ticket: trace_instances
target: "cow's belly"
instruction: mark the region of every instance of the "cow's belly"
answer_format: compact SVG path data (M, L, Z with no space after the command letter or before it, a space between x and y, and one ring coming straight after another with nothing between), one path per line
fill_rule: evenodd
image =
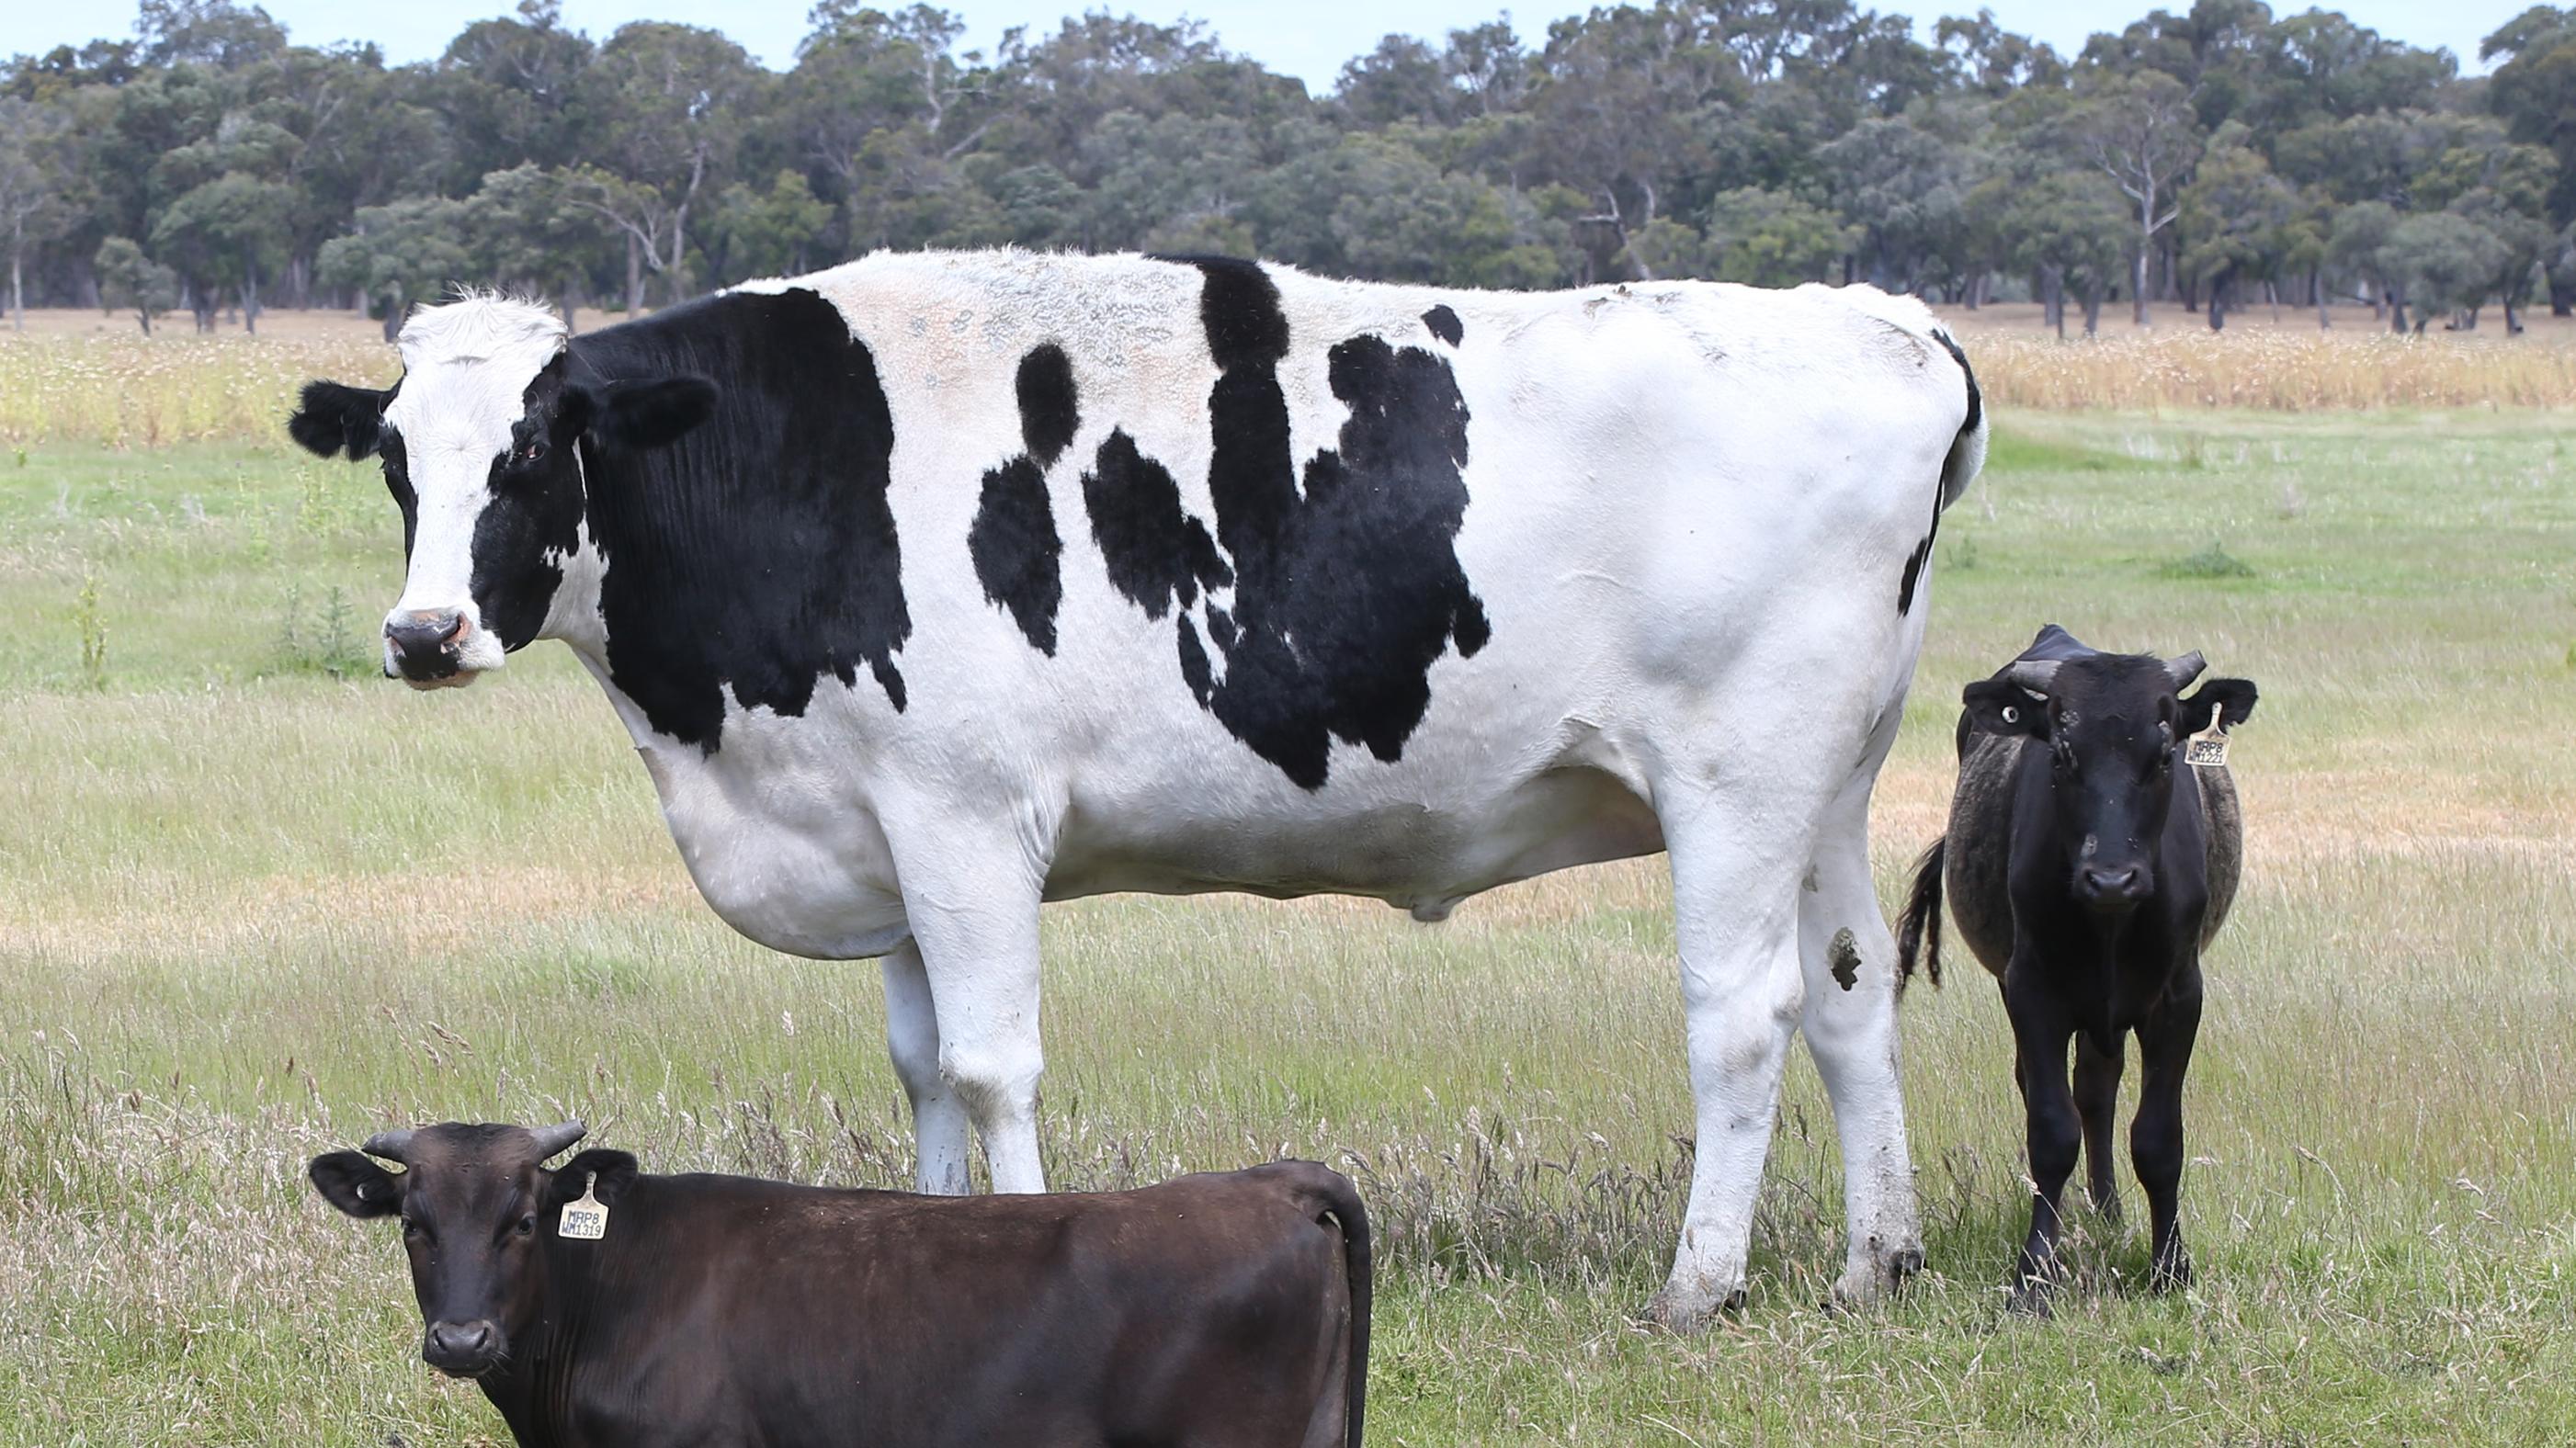
M1576 765L1549 770L1495 794L1437 804L1385 798L1342 804L1323 798L1293 813L1270 817L1183 817L1146 827L1132 814L1069 818L1045 886L1050 900L1123 891L1182 893L1235 890L1277 898L1335 892L1384 899L1426 920L1442 918L1461 899L1505 883L1572 866L1649 854L1664 848L1657 819L1635 793L1607 771Z

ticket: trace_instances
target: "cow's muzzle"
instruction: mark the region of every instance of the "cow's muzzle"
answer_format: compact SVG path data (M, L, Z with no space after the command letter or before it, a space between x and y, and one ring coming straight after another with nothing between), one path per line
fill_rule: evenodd
M474 673L462 666L462 654L474 627L461 609L403 610L388 617L384 627L386 673L419 688L470 684Z
M428 1365L454 1378L477 1378L491 1371L504 1358L503 1339L494 1324L486 1320L463 1322L442 1322L429 1325L423 1340L422 1357Z
M2074 892L2083 904L2096 912L2110 914L2125 913L2142 903L2152 892L2152 877L2144 865L2106 865L2088 864L2078 869Z

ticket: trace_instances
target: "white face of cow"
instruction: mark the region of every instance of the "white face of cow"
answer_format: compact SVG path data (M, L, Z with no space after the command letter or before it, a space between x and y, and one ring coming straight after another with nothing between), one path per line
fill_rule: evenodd
M582 446L653 446L674 439L706 415L715 392L697 379L587 386L577 382L565 334L554 314L533 304L479 297L416 313L400 334L405 374L393 390L376 392L324 382L309 384L288 428L297 441L318 454L380 455L388 488L403 512L407 561L406 585L384 622L384 673L423 689L468 684L534 638L575 635L596 621L601 560L587 528Z

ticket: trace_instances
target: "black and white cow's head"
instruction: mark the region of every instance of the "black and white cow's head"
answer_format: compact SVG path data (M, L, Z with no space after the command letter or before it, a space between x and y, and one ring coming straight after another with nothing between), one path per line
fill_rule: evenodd
M2091 910L2112 914L2130 909L2156 894L2163 837L2183 742L2221 716L2228 726L2248 719L2258 696L2247 679L2211 678L2187 699L2180 694L2206 667L2197 651L2173 659L2092 652L2077 647L2065 658L2023 658L1963 691L1969 729L2031 740L2048 749L2047 802L2033 829L2014 832L2015 873L2023 868L2022 854L2063 882L2073 898Z
M655 448L682 437L713 412L717 390L699 378L604 379L583 369L554 313L538 305L488 295L414 313L399 337L404 373L393 388L379 391L324 381L309 382L286 426L297 443L320 456L381 457L386 482L403 515L408 573L404 590L384 622L384 672L420 688L465 684L535 638L580 633L583 619L596 619L600 558L585 527L584 450Z

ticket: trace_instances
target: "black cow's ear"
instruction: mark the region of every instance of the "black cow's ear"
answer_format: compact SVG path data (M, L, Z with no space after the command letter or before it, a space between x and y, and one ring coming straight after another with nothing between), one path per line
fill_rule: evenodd
M2181 701L2178 727L2186 734L2198 734L2208 728L2215 713L2223 707L2224 726L2232 727L2249 719L2258 700L2258 691L2253 681L2237 678L2214 678L2204 682L2192 696Z
M383 410L392 392L351 387L318 379L307 383L300 395L299 408L287 419L287 429L294 441L316 455L326 457L342 452L353 462L374 454L381 445Z
M2045 740L2050 734L2047 700L2034 697L2020 685L2003 680L1989 679L1970 683L1963 691L1963 703L1971 732L2026 736Z
M715 384L702 378L683 376L658 379L613 382L581 392L579 400L588 434L604 446L633 452L661 447L677 440L712 417L719 393Z
M360 1152L343 1150L316 1157L309 1165L308 1176L321 1196L345 1214L361 1219L390 1215L399 1209L404 1193L403 1181Z
M550 1204L556 1206L578 1199L584 1194L585 1185L593 1183L592 1195L603 1204L613 1205L638 1176L638 1160L632 1154L618 1150L594 1148L580 1153L554 1172Z

